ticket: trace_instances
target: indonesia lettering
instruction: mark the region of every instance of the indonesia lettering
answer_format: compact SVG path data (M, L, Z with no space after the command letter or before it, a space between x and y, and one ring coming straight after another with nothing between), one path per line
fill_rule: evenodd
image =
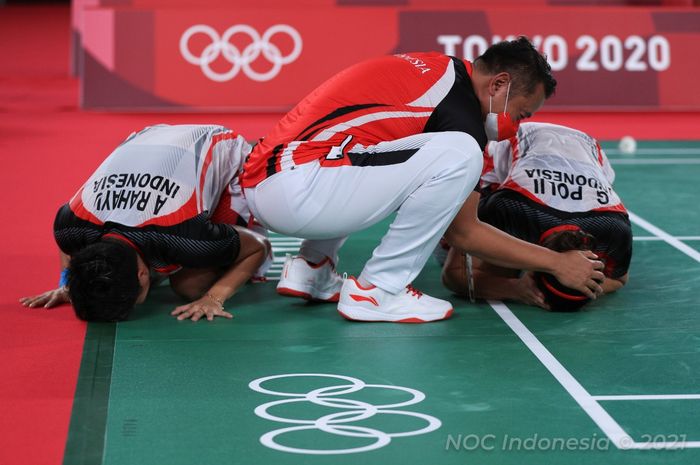
M97 211L107 211L119 209L145 211L151 203L151 199L155 197L153 209L153 214L157 216L169 199L174 199L181 187L179 184L170 179L160 175L153 175L149 173L119 173L103 177L93 182L93 192L96 193L93 203Z
M557 170L543 169L525 169L526 176L533 180L533 192L536 194L558 196L563 199L582 200L583 196L583 188L588 187L595 190L597 199L599 203L604 205L610 202L611 187L602 183L596 178L578 174L569 173Z

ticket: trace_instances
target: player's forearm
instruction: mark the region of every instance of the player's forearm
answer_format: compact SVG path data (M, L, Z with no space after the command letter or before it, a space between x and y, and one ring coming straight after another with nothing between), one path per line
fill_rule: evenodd
M493 264L507 268L546 272L551 273L555 270L559 254L548 249L521 240L507 234L485 223L475 221L466 234L450 235L448 230L447 240L451 245Z
M474 289L474 297L482 299L503 300L519 300L517 271L503 268L498 269L475 258L473 270L468 272L464 254L452 249L448 253L447 259L442 274L442 282L446 287L457 294L469 296L469 274L471 273Z
M223 302L230 297L244 284L250 279L265 260L268 252L268 245L263 237L255 233L242 228L236 227L239 235L240 243L239 254L233 265L223 274L221 278L212 285L207 294L219 301Z
M258 268L265 260L265 254L263 249L252 253L246 257L237 262L223 274L221 278L214 283L206 293L220 302L224 302L236 293L236 291L250 279Z
M477 272L474 277L474 290L476 298L490 300L519 300L519 295L517 292L518 278L507 278L495 276L487 274L481 274Z

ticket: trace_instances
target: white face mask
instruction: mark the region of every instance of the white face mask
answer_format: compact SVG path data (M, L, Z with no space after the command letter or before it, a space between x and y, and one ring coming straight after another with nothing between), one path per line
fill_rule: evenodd
M487 115L485 122L485 132L489 141L498 141L508 139L516 135L519 124L513 122L510 114L506 112L511 82L508 83L505 105L502 113L492 113L492 96L489 97L489 112Z

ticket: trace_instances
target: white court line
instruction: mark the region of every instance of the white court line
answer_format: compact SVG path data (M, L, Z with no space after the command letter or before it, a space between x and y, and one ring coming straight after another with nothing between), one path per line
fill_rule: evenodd
M664 239L660 237L654 236L634 236L633 239L635 241L663 241ZM674 236L677 240L682 241L695 241L700 240L700 236Z
M635 442L625 446L626 449L645 450L677 449L700 448L700 441L679 441L677 442L643 442L639 443Z
M640 148L635 151L635 154L646 155L700 155L700 148L668 148L659 147L657 148ZM604 152L609 155L625 155L630 156L630 154L623 154L618 148L603 148Z
M527 328L512 312L506 305L499 301L492 301L487 301L493 309L522 341L589 416L608 437L616 447L622 448L634 442L629 436L601 405L585 389Z
M597 401L602 398L619 396L592 396L566 369L513 313L506 305L499 301L492 301L487 301L494 310L530 350L606 435L618 449L654 450L669 449L700 448L700 441L656 442L635 442Z
M632 212L628 210L629 217L632 222L638 226L644 229L648 232L660 238L665 242L700 263L700 252L690 247L668 233L655 226Z
M625 400L696 400L700 399L700 394L666 394L664 395L609 395L591 396L596 400L612 401Z
M700 164L700 159L667 158L665 159L644 159L630 158L628 159L609 159L612 165L693 165Z

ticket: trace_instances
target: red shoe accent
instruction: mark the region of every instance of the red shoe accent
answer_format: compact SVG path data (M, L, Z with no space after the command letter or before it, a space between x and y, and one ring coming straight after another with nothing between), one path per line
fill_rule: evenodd
M412 317L410 318L408 318L395 321L398 323L413 323L415 324L426 323L426 321L418 318Z
M302 298L307 300L311 300L311 295L307 293L301 292L288 288L277 288L277 293L280 295L290 297L295 297Z
M313 298L310 294L302 292L297 291L289 288L278 288L276 292L280 295L288 297L293 297L320 302L328 302L337 303L339 300L340 293L336 293L328 299L317 299Z
M376 288L376 286L375 285L371 285L368 287L366 287L362 286L356 278L351 276L349 279L352 279L355 283L358 288L364 290L370 290Z
M342 317L349 321L358 321L360 320L355 320L351 318L347 315L342 312L343 311L338 310L338 311Z
M418 318L412 317L413 318L408 318L396 321L402 323L416 323L414 324L422 323L426 323L426 321ZM433 320L429 322L431 322L438 321L450 318L452 315L454 310L450 309L440 320Z
M375 298L360 295L350 294L350 297L354 300L359 302L364 301L365 301L369 302L375 306L379 306L379 305Z

